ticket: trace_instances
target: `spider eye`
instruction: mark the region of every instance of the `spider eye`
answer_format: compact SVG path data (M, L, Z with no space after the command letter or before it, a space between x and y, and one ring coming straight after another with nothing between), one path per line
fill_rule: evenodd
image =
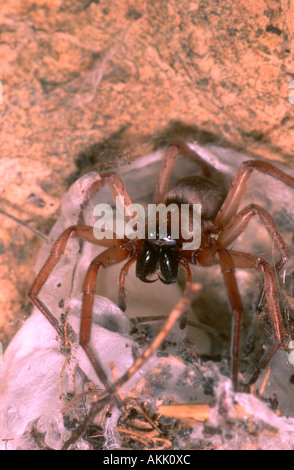
M166 284L170 284L175 282L178 274L178 256L177 247L174 245L166 245L161 247L160 260L160 270L162 275L161 280Z
M158 262L160 250L160 247L153 243L147 240L144 240L143 244L138 257L136 265L136 275L141 281L146 282L150 282L147 277L151 275L157 270L158 266Z

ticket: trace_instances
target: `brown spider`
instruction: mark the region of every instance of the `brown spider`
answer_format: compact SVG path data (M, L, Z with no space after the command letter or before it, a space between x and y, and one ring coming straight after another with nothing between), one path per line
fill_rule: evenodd
M107 389L104 399L93 405L89 416L84 425L90 422L100 406L113 395L119 406L119 399L115 395L117 388L127 381L142 365L159 345L179 318L181 327L185 326L187 313L192 297L198 286L192 283L192 277L189 265L207 266L220 265L233 313L232 356L232 378L235 390L237 387L239 345L242 304L235 276L235 268L249 268L262 272L264 279L264 287L263 292L267 302L274 333L274 343L257 366L250 383L254 383L261 371L284 341L282 321L278 298L278 283L270 265L260 257L228 248L246 228L251 218L257 215L271 237L282 257L275 267L278 272L283 268L288 258L288 250L270 214L259 205L250 204L238 212L239 205L246 190L249 177L254 170L267 174L293 188L294 179L268 162L251 160L242 163L228 193L211 180L212 169L199 155L182 143L174 143L167 148L161 166L154 191L154 203L201 204L202 209L201 232L201 246L196 250L183 250L182 239L149 240L120 238L98 240L93 233L93 227L82 225L71 226L64 231L55 242L50 255L34 281L29 293L29 297L50 322L62 338L63 331L59 323L38 296L40 290L63 253L69 238L77 237L83 240L108 248L94 258L89 267L84 281L81 319L79 340L98 376ZM91 349L90 340L92 311L98 270L125 261L119 275L119 306L124 311L126 307L125 282L130 267L136 262L136 275L142 282L152 282L158 279L167 284L175 282L177 278L179 265L183 266L187 273L185 293L169 316L164 326L144 353L124 375L111 385L101 365ZM98 191L107 183L114 199L119 196L123 196L126 209L132 202L120 178L114 173L101 174L101 179L92 184L86 194L81 211L92 197ZM169 190L170 180L177 158L180 154L196 162L202 168L203 176L191 176L181 179ZM149 278L157 272L157 279Z

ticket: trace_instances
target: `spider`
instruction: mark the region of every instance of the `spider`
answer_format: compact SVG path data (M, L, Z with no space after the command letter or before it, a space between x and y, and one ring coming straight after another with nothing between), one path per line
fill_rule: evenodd
M241 200L246 190L248 181L252 172L256 171L269 175L294 189L294 179L268 162L253 160L242 163L228 192L212 180L212 167L187 145L179 141L167 146L156 182L153 203L158 204L201 204L201 243L198 249L190 250L183 249L183 241L181 237L160 239L159 235L154 239L132 239L126 238L98 239L94 236L93 227L80 224L67 228L54 242L50 255L35 279L28 296L48 320L62 338L63 332L61 325L38 296L40 290L62 255L69 239L76 237L84 241L103 246L107 248L91 261L84 281L79 341L100 379L107 389L105 401L111 396L120 405L115 391L134 374L150 356L166 336L176 321L180 320L181 329L185 327L188 309L192 299L199 286L193 283L190 265L202 266L206 267L220 265L226 289L233 313L233 322L231 346L232 380L236 390L238 382L238 366L242 304L235 273L236 268L255 270L262 273L264 281L263 293L267 303L274 334L274 342L257 366L249 383L254 383L261 371L284 342L284 335L278 297L278 282L271 266L261 257L228 248L246 228L251 218L257 215L268 232L281 256L275 268L279 272L285 265L289 256L287 247L271 215L259 205L253 203L238 211ZM184 294L170 314L163 328L143 354L123 376L111 385L98 359L93 352L90 344L92 311L98 273L102 269L122 262L125 262L120 271L118 305L122 310L126 310L126 277L131 266L136 262L136 276L143 282L153 282L157 280L169 284L176 282L180 265L186 272L186 281ZM123 195L125 208L132 203L131 199L119 176L112 172L106 172L88 188L81 206L81 212L94 194L107 184L110 188L113 200ZM179 155L186 157L198 164L203 175L189 176L178 181L170 188L170 181L175 164ZM99 409L97 404L90 413L89 418Z

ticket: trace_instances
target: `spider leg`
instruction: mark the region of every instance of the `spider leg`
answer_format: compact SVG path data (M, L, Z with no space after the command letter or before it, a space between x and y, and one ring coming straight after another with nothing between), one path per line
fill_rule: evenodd
M95 355L90 345L92 317L92 312L98 271L101 267L105 268L118 263L130 256L129 251L119 246L114 247L106 250L93 259L88 269L83 286L82 309L80 332L80 344L87 355L97 374L97 375L107 389L109 386L108 379L101 365Z
M29 297L32 301L43 314L61 337L64 335L58 321L45 305L37 296L43 285L63 254L69 238L77 237L83 240L93 243L106 246L112 246L117 243L115 240L107 240L109 239L98 240L94 237L93 228L89 226L73 226L66 229L57 239L54 243L48 258L36 277L32 285L28 294Z
M237 211L241 200L247 188L247 184L251 173L255 170L271 176L276 179L284 183L294 189L294 178L288 175L271 164L272 163L254 160L251 161L247 161L242 163L237 173L230 190L215 220L216 224L221 227L225 227Z
M195 152L189 147L183 143L179 142L175 142L168 146L162 161L161 167L159 172L156 184L154 195L154 204L164 203L166 193L167 193L172 173L177 159L180 154L194 161L202 167L203 172L205 176L210 177L210 166Z
M234 313L234 322L232 352L233 356L232 360L234 372L234 380L237 380L236 362L238 359L240 321L242 312L242 303L239 297L239 293L234 274L234 268L257 270L263 274L265 295L267 300L270 318L273 327L274 339L273 344L257 366L254 374L250 379L249 384L255 383L261 371L284 342L284 333L278 297L278 284L273 271L268 263L260 257L246 253L233 250L228 250L216 245L202 250L195 254L192 252L187 255L189 262L202 266L212 266L220 263L222 269L229 297Z
M235 275L235 267L230 253L226 249L217 251L220 259L220 263L224 280L229 298L233 313L232 342L231 354L232 362L232 378L234 389L237 390L238 380L238 367L239 353L240 333L241 319L243 308Z
M236 216L232 218L219 234L218 238L218 242L221 246L226 247L232 243L246 228L250 220L253 216L257 215L271 237L281 255L280 261L276 264L276 268L278 271L283 268L289 257L289 252L285 242L280 234L276 225L270 214L260 206L256 204L250 204L240 211Z
M184 259L186 258L180 258L179 260L179 264L181 264L185 269L187 273L187 275L185 285L185 291L183 292L188 292L191 287L192 283L192 275L188 262ZM189 307L184 311L182 313L179 323L180 328L183 329L186 327L187 322L187 318Z
M132 264L137 260L138 256L139 255L134 255L136 256L131 257L127 262L122 268L120 272L119 283L119 298L118 305L121 310L124 311L126 310L126 305L125 284L125 279Z
M250 205L242 209L236 216L232 218L219 234L218 241L222 246L226 247L232 243L246 228L250 220L253 216L257 215L269 234L276 246L278 251L280 252L281 258L274 268L279 271L284 267L289 257L289 252L287 246L278 230L274 221L270 214L260 206L255 204L250 204ZM264 288L262 288L257 305L257 309L262 305L265 294Z
M265 260L253 255L232 250L228 250L228 252L232 258L235 268L247 268L254 269L262 273L264 277L264 289L273 328L274 338L274 343L258 364L255 371L248 384L253 384L257 379L262 369L264 369L270 360L283 343L284 339L284 334L282 320L278 298L278 285L274 274L269 264Z
M85 193L83 198L83 202L80 207L81 209L79 219L82 223L83 214L83 210L87 204L99 190L101 190L105 185L107 183L110 189L114 202L116 202L116 197L124 197L124 212L128 206L132 204L132 201L123 183L118 175L112 172L108 172L103 174L102 174L100 179L92 183L87 189ZM131 217L125 216L126 221Z

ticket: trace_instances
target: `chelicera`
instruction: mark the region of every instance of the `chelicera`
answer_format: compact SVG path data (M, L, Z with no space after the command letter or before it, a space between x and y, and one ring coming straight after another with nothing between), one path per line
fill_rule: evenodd
M274 334L274 342L258 365L250 383L254 383L259 374L285 340L278 297L278 283L273 268L261 257L239 251L231 250L230 246L246 228L251 218L257 215L270 235L280 255L280 259L274 268L279 272L284 266L289 256L287 247L271 215L259 205L251 204L238 211L241 200L246 191L249 178L253 171L264 173L294 188L294 179L268 162L253 160L242 163L228 192L212 180L212 169L198 154L182 143L174 143L166 149L156 183L153 202L157 204L201 204L202 210L200 247L195 250L184 250L182 238L174 239L169 235L162 240L159 236L154 239L138 239L118 238L97 240L93 233L93 227L80 224L67 228L55 241L49 257L38 274L29 292L29 296L62 338L63 331L58 321L38 296L43 285L62 255L69 238L76 237L88 242L104 246L105 250L93 259L88 269L83 286L83 295L79 341L96 371L98 376L108 390L105 396L105 401L112 396L118 400L115 395L117 388L129 379L151 355L168 333L176 321L180 320L181 327L185 326L187 312L197 286L193 283L190 265L207 266L220 265L229 300L233 311L232 356L232 378L235 389L238 382L238 365L241 319L243 307L236 279L235 268L252 269L262 273L264 280L263 293L267 303ZM124 262L120 271L118 304L122 310L126 310L126 279L129 269L135 264L136 276L143 282L154 282L158 280L166 284L176 283L180 265L186 272L186 284L184 294L167 319L165 324L149 347L127 372L116 382L110 385L102 366L91 349L90 340L92 311L98 273L100 269ZM105 184L109 185L113 199L123 195L125 207L133 203L119 176L114 173L103 173L99 181L93 183L85 195L81 211L96 192L100 190ZM170 187L171 176L177 159L180 154L194 161L201 169L203 175L189 176L180 180ZM100 404L96 405L90 415L98 410Z

